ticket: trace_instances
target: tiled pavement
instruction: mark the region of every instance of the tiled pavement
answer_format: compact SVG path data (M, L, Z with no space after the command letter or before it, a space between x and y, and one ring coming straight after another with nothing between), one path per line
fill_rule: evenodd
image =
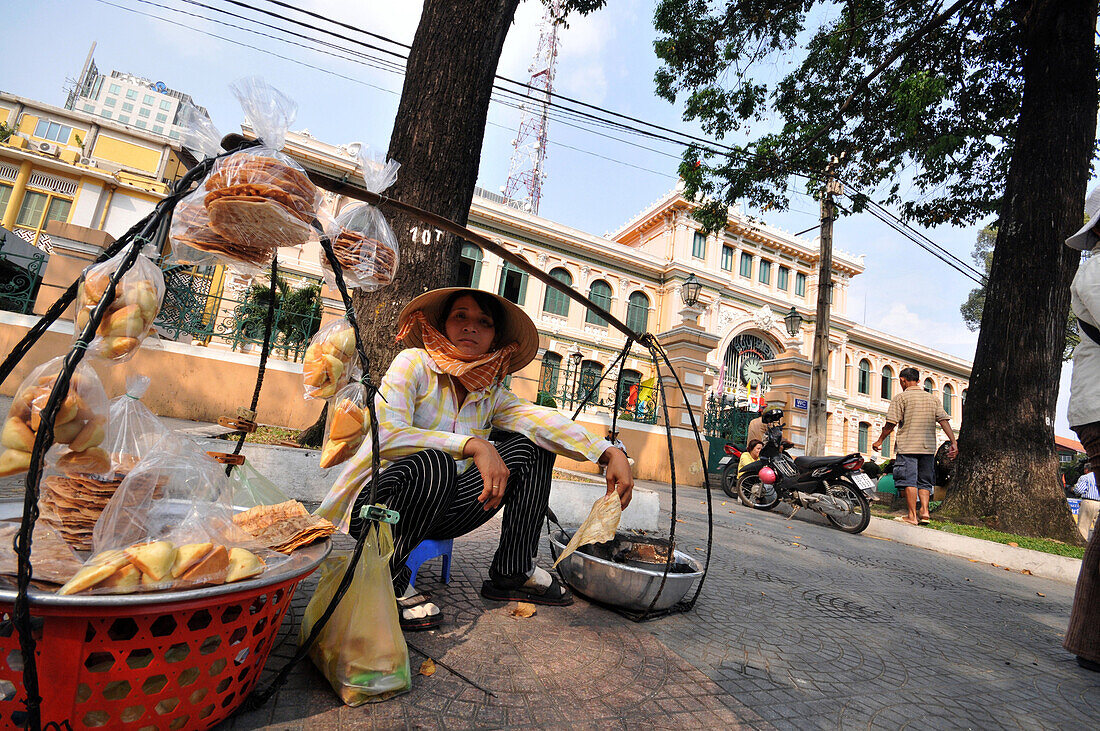
M422 587L434 592L448 617L441 631L408 635L412 644L492 692L491 697L442 667L431 677L416 676L411 692L388 701L353 709L342 706L323 678L306 660L267 706L224 725L230 729L425 728L716 728L742 725L757 728L1100 728L1100 676L1079 669L1060 645L1073 593L1069 585L870 537L842 534L804 511L790 521L784 514L750 511L720 497L714 500L715 526L711 570L700 601L692 612L638 624L581 600L567 608L541 608L533 619L513 619L503 605L483 601L478 592L495 540L498 520L456 542L451 584L439 583L439 558L422 568ZM680 548L702 558L707 530L700 490L680 490L680 520L676 525ZM309 580L300 587L268 669L279 667L292 652L299 619L315 582ZM18 489L11 478L0 482L0 496ZM663 507L669 505L668 487L660 487ZM411 652L414 673L424 657Z

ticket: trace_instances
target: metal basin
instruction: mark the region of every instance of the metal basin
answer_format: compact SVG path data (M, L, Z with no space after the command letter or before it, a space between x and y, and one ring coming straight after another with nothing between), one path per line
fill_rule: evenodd
M657 564L644 568L601 559L578 550L566 557L557 567L565 582L576 591L601 603L637 611L645 611L658 593L664 570L664 564ZM669 608L684 598L696 580L703 574L699 563L683 552L674 551L675 564L685 564L692 568L692 572L678 573L670 571L653 610L663 610ZM556 560L567 544L562 531L558 530L550 534L551 553Z

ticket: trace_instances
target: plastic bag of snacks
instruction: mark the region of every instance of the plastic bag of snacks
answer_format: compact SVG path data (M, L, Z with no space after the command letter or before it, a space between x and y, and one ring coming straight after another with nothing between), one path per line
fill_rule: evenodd
M184 588L201 585L230 583L260 575L282 556L257 547L251 536L234 524L228 498L231 488L222 468L184 437L172 433L158 443L152 453L128 473L96 523L93 534L94 554L57 593L63 595L79 593L126 593Z
M106 439L100 446L109 458L108 468L92 473L73 468L60 459L67 452L67 448L54 446L48 454L41 484L40 510L45 517L48 505L58 517L57 531L70 545L79 550L91 550L94 524L125 477L171 431L139 400L146 391L150 381L147 377L138 375L127 378L127 393L111 401Z
M122 362L129 359L153 329L153 323L159 312L166 289L163 274L155 264L143 255L138 255L133 266L126 272L116 286L114 299L110 302L93 339L89 346L89 353L111 361ZM93 309L98 305L108 286L110 277L116 272L125 256L124 250L110 259L85 269L77 294L74 339L79 339L90 318Z
M343 270L343 276L348 287L373 291L392 282L398 266L398 244L396 236L380 211L367 203L353 203L342 208L335 218L326 221L325 230L332 243L333 251ZM392 160L383 162L372 160L364 150L359 155L366 189L375 193L381 193L395 182L400 164ZM322 251L321 262L324 275L329 286L334 286L334 280L328 259Z
M313 336L305 352L303 362L303 379L306 399L330 399L349 381L352 368L357 362L355 335L350 323L343 319L334 321L323 327Z
M82 361L73 373L66 396L55 416L54 444L68 445L56 462L65 469L84 474L103 472L110 468L110 458L100 446L106 435L108 416L108 400L100 380L91 366ZM65 356L59 356L35 368L21 384L14 398L0 436L4 451L0 453L0 476L16 474L28 470L37 432L41 424L41 413L49 398L54 384L62 368Z
M320 467L326 468L339 464L345 461L357 451L370 429L368 405L368 389L360 379L360 375L357 371L351 382L339 391L331 401L327 419L326 440L320 458Z
M286 502L290 499L272 482L256 470L246 459L243 463L232 470L229 478L232 484L232 502L234 506L250 508L261 505L273 505Z
M355 568L352 583L309 651L310 657L346 706L357 706L367 702L384 700L411 687L408 649L401 630L395 601L389 564L394 548L390 525L379 523L369 531L360 560ZM328 558L322 565L317 588L306 609L302 620L299 643L303 642L332 600L347 568L348 556Z

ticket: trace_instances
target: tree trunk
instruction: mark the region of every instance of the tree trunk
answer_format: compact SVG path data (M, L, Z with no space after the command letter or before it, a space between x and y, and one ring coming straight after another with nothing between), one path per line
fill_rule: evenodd
M295 441L303 447L307 447L320 449L323 445L325 435L324 431L326 422L328 406L328 402L325 400L322 410L314 424L299 432L295 437Z
M387 155L401 163L396 184L386 194L465 225L477 177L490 97L501 49L520 0L426 0L408 59L405 81ZM398 313L409 300L427 290L455 285L462 244L457 237L426 229L419 221L382 207L399 241L399 269L394 283L372 294L356 292L354 302L371 370L370 377L377 382L399 349L394 342Z
M974 363L961 430L955 482L943 510L949 516L987 523L1002 530L1081 543L1059 486L1053 427L1071 282L1079 263L1079 253L1064 246L1064 238L1080 227L1096 123L1097 81L1093 37L1097 16L1097 0L1036 0L1021 4L1024 39L1023 95L1013 156L1008 175Z

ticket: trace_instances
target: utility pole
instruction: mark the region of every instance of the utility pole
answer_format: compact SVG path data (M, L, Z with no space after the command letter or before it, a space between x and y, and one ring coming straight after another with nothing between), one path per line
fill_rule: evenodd
M828 371L830 316L833 284L832 279L832 244L833 224L836 214L834 196L841 192L841 187L835 176L835 168L839 161L836 157L832 157L826 169L826 181L821 201L820 260L818 280L817 305L812 358L806 453L815 456L824 455L826 443L826 425L828 390Z

